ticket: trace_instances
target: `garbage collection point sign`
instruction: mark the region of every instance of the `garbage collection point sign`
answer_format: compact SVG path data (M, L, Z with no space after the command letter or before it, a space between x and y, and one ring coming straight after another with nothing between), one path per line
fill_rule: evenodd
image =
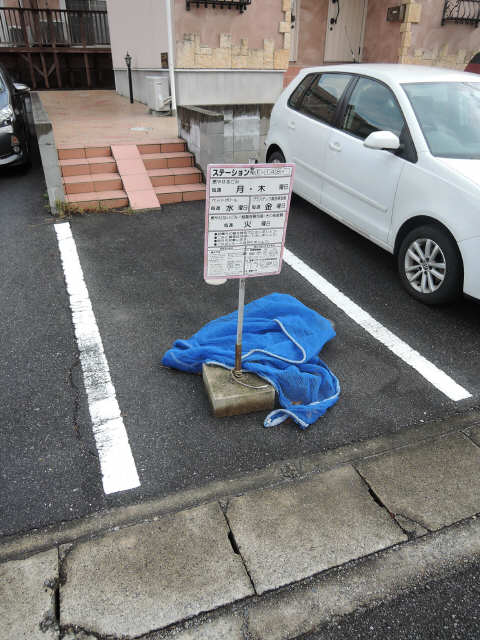
M244 278L279 274L281 270L286 231L294 176L294 164L286 163L268 164L210 164L207 171L204 261L204 279Z

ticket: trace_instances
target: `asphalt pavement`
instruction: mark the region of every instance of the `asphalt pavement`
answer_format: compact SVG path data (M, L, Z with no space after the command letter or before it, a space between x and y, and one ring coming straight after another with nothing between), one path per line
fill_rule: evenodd
M397 598L366 609L359 609L354 613L333 621L314 633L297 637L297 640L388 640L477 640L480 636L480 564L474 561L470 566L462 567L439 578L413 587Z
M279 276L252 279L247 282L246 301L276 291L292 294L334 322L338 336L324 347L321 355L340 380L342 391L339 402L322 419L303 432L291 421L265 430L261 413L216 420L211 414L201 378L161 367L161 356L177 338L187 338L207 322L237 308L237 285L233 280L220 287L207 286L202 279L204 204L196 202L165 206L159 211L133 215L103 214L75 217L70 223L141 484L138 488L105 496L88 411L53 222L44 209L44 185L38 168L28 173L16 172L2 174L2 270L3 324L6 348L2 350L4 377L2 411L2 524L3 535L80 517L107 507L135 503L262 469L275 462L306 456L466 411L478 405L480 389L476 362L480 345L478 304L466 299L446 308L427 308L409 297L400 286L392 257L300 199L293 198L286 247L471 393L469 400L452 401L359 326L286 264Z
M480 384L476 370L480 346L478 304L467 299L445 308L428 308L410 298L399 285L392 257L296 197L293 201L287 237L287 249L472 394L467 400L453 401L369 333L286 263L280 276L248 280L246 302L275 291L292 294L334 322L337 335L320 354L341 381L341 400L305 432L291 421L265 430L261 413L222 419L212 417L201 378L162 367L161 357L176 339L188 337L210 320L236 309L236 282L212 288L202 278L204 214L202 202L171 205L149 213L85 215L69 220L140 482L138 488L105 495L54 223L46 210L42 175L37 163L30 171L10 170L0 175L0 267L1 387L0 410L0 546L3 598L10 603L4 629L28 628L31 636L84 640L98 633L149 638L300 638L310 640L342 638L447 639L478 637L478 465Z
M356 292L363 291L359 301L376 317L379 306L381 320L430 357L473 393L473 399L454 403L369 335L286 264L280 276L252 279L247 282L246 301L274 292L289 293L335 322L337 336L320 354L339 379L343 390L339 402L322 419L303 432L291 420L273 429L264 429L261 413L216 420L211 414L201 378L161 367L161 357L176 339L189 337L207 322L237 308L237 284L233 281L216 288L203 283L203 205L198 203L164 207L160 214L150 213L133 216L91 216L72 221L73 232L122 411L142 481L141 496L158 495L261 468L276 461L329 449L464 410L477 404L480 390L475 361L465 355L479 350L478 305L464 300L454 309L428 309L413 300L400 288L389 256L320 214L300 199L294 199L286 242L288 247L357 300ZM445 326L450 325L449 336L445 336ZM311 248L318 245L317 255Z
M87 514L105 506L104 496L98 489L99 464L88 415L68 301L51 217L45 208L43 175L36 159L31 170L3 169L0 175L0 220L2 231L0 238L0 330L1 334L0 365L1 376L0 397L0 537Z

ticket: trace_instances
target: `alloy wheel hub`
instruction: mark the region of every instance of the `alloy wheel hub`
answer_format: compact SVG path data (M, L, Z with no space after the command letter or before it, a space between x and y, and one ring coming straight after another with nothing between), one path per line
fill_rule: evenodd
M421 293L430 294L438 290L443 283L447 270L447 266L444 254L440 246L433 240L429 238L419 238L412 242L408 248L405 257L405 274L412 288Z

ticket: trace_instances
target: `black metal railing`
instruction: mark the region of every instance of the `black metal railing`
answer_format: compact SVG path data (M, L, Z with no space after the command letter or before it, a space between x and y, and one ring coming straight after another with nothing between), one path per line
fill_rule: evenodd
M107 12L102 11L39 9L0 8L0 47L75 47L110 46L110 39Z
M203 5L206 9L209 6L215 7L219 7L222 9L226 8L230 9L234 8L240 11L240 13L243 13L251 3L251 0L186 0L186 6L187 10L190 10L191 6L202 7Z
M446 22L453 22L461 24L469 24L478 27L480 20L480 0L445 0L441 25L443 26Z

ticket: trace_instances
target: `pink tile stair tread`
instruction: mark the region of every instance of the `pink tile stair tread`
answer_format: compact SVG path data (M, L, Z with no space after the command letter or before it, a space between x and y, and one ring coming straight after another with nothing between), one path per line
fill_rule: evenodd
M138 158L140 154L139 153L136 145L112 145L111 150L112 148L112 154L116 160L125 158L127 159Z
M176 151L174 152L151 153L141 155L142 160L149 159L165 158L186 157L190 157L193 155L189 152L181 151Z
M205 191L206 187L205 184L199 183L193 183L195 184L172 185L163 186L159 187L154 187L154 191L158 194L162 194L176 192L199 191Z
M88 164L110 164L114 162L114 158L111 157L113 156L97 156L95 157L90 157L86 158Z
M158 208L159 203L141 156L137 146L135 145L112 145L112 154L117 164L118 171L120 175L132 209L137 209Z
M78 158L76 159L64 159L59 161L59 165L62 166L89 165L88 159L84 158Z
M117 166L118 172L122 178L127 175L140 175L145 172L145 168L142 162L138 160L134 159L122 159L117 161Z
M132 209L137 209L158 208L159 203L155 193L152 188L151 190L131 191L127 193Z
M73 203L80 202L84 202L104 200L109 200L125 198L127 196L123 190L115 190L113 191L103 191L91 192L76 194L70 194L66 196L67 201Z
M201 181L201 172L195 166L187 166L156 169L146 169L144 161L158 159L192 158L192 154L187 151L174 150L166 152L159 151L160 145L172 145L184 143L183 139L158 139L142 146L140 151L138 144L111 144L111 155L102 153L103 147L92 145L85 147L85 158L71 158L59 161L61 166L68 167L70 172L77 165L80 174L89 171L88 175L65 176L64 183L74 185L84 183L89 192L68 194L67 201L74 203L85 203L128 199L133 209L158 208L159 198L172 198L171 202L188 198L195 199L204 197L205 186ZM188 180L188 184L174 184L157 187L152 186L151 177L176 177L184 176L183 180ZM122 180L124 191L115 189L115 180ZM82 145L65 146L64 149L80 149ZM111 190L102 190L102 181L109 185ZM103 174L101 170L101 164L106 165ZM118 172L115 172L114 164Z
M93 174L68 176L64 177L64 184L70 184L93 181L112 180L120 178L119 174L115 173L109 173L105 174Z
M152 185L149 177L144 171L144 174L123 175L122 179L125 191L128 193L132 192L136 192L146 190L152 190Z
M151 177L158 177L176 175L201 174L200 170L195 167L180 167L176 168L152 169L147 170L148 175Z

